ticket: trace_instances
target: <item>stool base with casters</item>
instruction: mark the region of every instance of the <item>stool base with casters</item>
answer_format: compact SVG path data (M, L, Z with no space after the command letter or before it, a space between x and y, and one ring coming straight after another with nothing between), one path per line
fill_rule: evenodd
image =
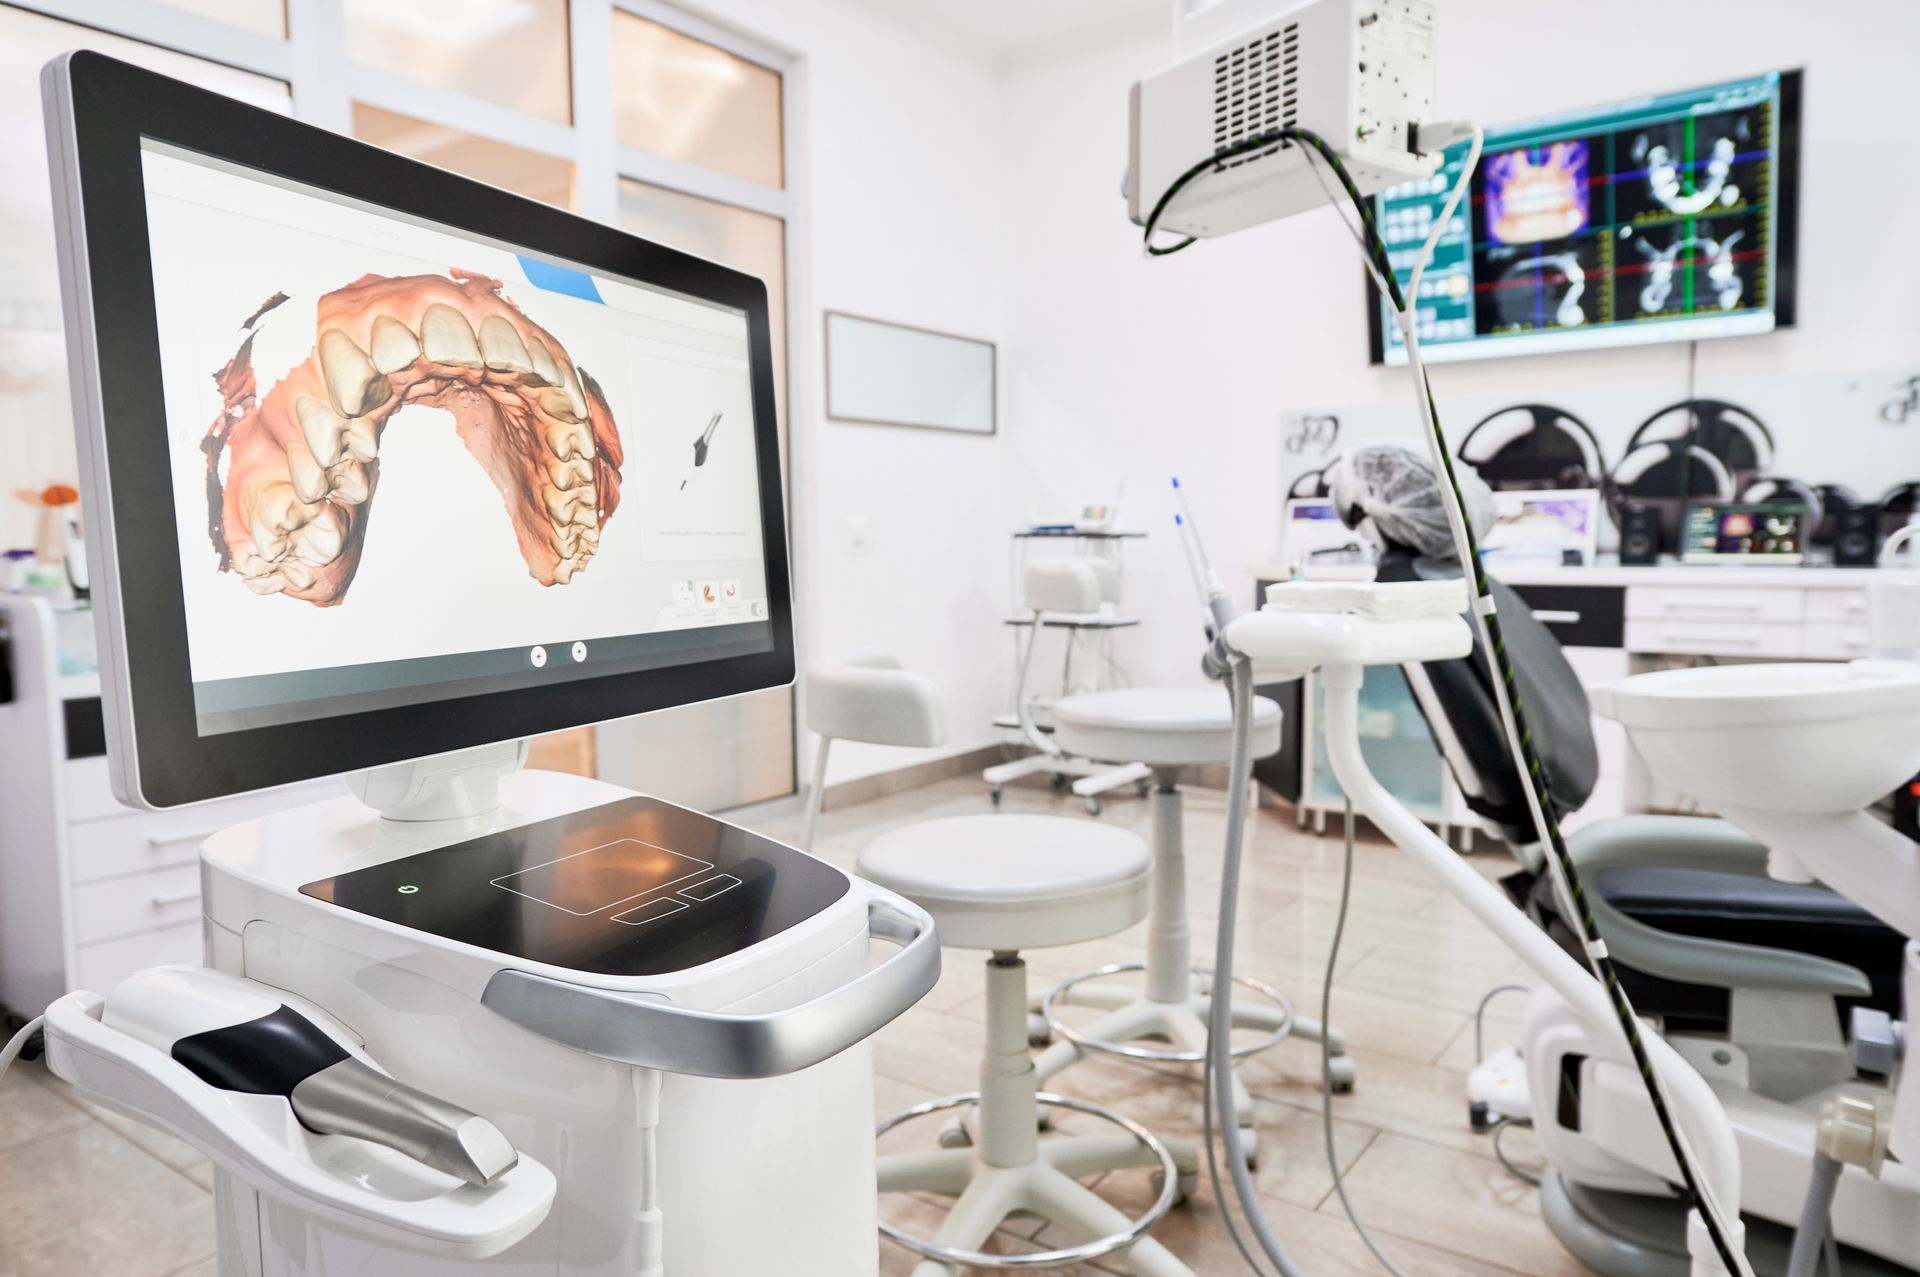
M880 1192L931 1192L953 1197L955 1202L933 1238L916 1238L882 1221L882 1233L924 1256L913 1277L948 1277L963 1267L1038 1269L1076 1263L1114 1254L1137 1277L1193 1277L1192 1271L1147 1234L1174 1204L1193 1191L1198 1161L1192 1146L1170 1145L1128 1117L1076 1099L1039 1092L1027 1047L1024 1011L1027 998L1024 961L1015 952L999 951L987 963L987 1047L982 1069L982 1090L923 1103L881 1122L878 1134L930 1113L973 1106L978 1145L881 1155L877 1165ZM1028 1254L992 1254L977 1249L1012 1214L1023 1210L1091 1240L1069 1247ZM1156 1166L1157 1199L1143 1215L1132 1219L1076 1181L1107 1170ZM1095 1116L1122 1128L1118 1134L1037 1138L1036 1119L1040 1104Z

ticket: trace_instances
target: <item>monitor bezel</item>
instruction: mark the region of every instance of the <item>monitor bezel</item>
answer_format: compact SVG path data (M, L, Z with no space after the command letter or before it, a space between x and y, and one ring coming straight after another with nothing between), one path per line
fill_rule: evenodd
M754 277L493 187L89 51L75 51L50 62L43 75L78 446L114 788L121 801L150 808L171 807L786 685L795 677L791 595L767 289ZM204 735L200 735L190 673L141 160L144 138L328 190L586 267L735 308L746 313L772 651Z
M1779 149L1774 172L1776 188L1773 327L1768 332L1796 326L1798 208L1804 68L1779 69L1778 109ZM1514 358L1537 354L1560 354L1742 336L1762 336L1767 334L1702 333L1697 325L1716 316L1699 315L1645 325L1645 336L1605 343L1587 340L1585 332L1571 331L1555 334L1564 340L1530 345L1524 350L1502 350L1498 338L1478 336L1466 342L1450 343L1442 355L1437 347L1423 347L1423 357L1429 362ZM1370 365L1388 366L1383 299L1370 273L1363 269ZM1579 115L1605 111L1619 103L1603 103L1559 114ZM1368 205L1378 219L1381 195L1368 196ZM1692 89L1716 87L1705 83Z

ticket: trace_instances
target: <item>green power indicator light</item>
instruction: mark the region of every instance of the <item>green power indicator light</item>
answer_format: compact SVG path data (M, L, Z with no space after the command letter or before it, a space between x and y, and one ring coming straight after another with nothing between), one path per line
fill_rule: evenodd
M407 895L416 894L420 889L417 885L411 884L406 884L398 887L397 889L400 894Z

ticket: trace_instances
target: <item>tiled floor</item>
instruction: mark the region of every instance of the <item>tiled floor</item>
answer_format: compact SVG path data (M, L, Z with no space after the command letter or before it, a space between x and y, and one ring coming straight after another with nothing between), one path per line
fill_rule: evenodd
M1357 848L1353 903L1334 980L1334 1021L1349 1034L1360 1075L1355 1093L1335 1099L1335 1147L1357 1209L1401 1267L1422 1277L1573 1277L1586 1271L1562 1252L1542 1225L1534 1192L1503 1170L1465 1120L1464 1072L1472 1063L1472 1010L1493 984L1528 980L1512 957L1403 856L1383 843L1364 839ZM18 1067L0 1087L0 1275L21 1277L212 1277L209 1166L193 1149L76 1101L36 1064ZM1380 1271L1348 1224L1333 1191L1322 1134L1318 1047L1291 1042L1249 1061L1243 1073L1256 1101L1262 1144L1257 1180L1274 1227L1310 1274L1376 1277ZM1340 893L1341 839L1298 833L1290 811L1275 808L1250 823L1237 963L1288 992L1304 1014L1316 1014ZM882 1113L974 1086L983 1030L981 954L949 949L939 987L876 1039L877 1101ZM1167 1135L1198 1138L1200 1090L1193 1071L1091 1059L1058 1076L1054 1088L1120 1109ZM927 817L989 810L978 780L961 778L825 814L819 852L849 868L865 840L884 829ZM1225 800L1216 791L1188 795L1186 828L1197 952L1211 953ZM1155 1233L1202 1277L1244 1273L1204 1182L1197 1199L1165 1219ZM1142 957L1144 926L1110 940L1027 955L1034 987L1099 964ZM937 1199L891 1196L882 1203L889 1218L914 1232L930 1232L940 1217ZM1006 808L1082 817L1077 801L1037 787L1009 790ZM988 1248L1029 1251L1069 1243L1028 1219L1006 1227ZM1119 1206L1139 1208L1151 1192L1145 1172L1123 1172L1098 1185ZM1523 998L1497 1000L1487 1017L1487 1041L1497 1045L1514 1031ZM1103 819L1147 836L1147 803L1112 800ZM914 1266L908 1251L882 1244L882 1272L903 1275ZM1094 1277L1126 1269L1111 1261L1054 1272ZM771 835L792 837L799 820L788 816L763 823ZM932 1140L936 1118L889 1141ZM1473 859L1490 876L1511 866L1491 854ZM1507 1147L1523 1163L1532 1153L1521 1131Z

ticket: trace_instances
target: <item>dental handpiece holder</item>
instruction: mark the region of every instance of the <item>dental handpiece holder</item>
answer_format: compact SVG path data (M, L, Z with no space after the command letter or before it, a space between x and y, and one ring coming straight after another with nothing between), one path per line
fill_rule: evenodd
M146 969L126 979L105 999L88 992L70 993L49 1006L45 1020L49 1068L94 1101L181 1138L256 1191L378 1244L472 1258L490 1257L521 1239L545 1218L554 1198L555 1178L545 1166L521 1155L491 1121L400 1082L385 1073L344 1026L302 1000L258 983L194 965Z

